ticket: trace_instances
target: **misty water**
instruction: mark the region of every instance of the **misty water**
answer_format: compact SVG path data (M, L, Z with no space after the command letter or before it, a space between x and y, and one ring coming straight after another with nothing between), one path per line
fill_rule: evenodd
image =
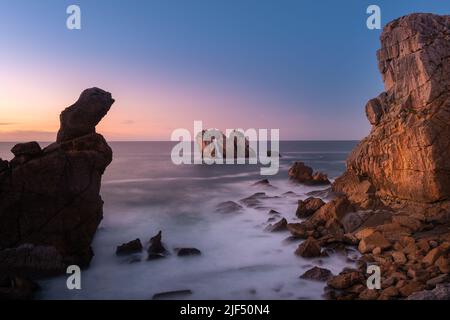
M347 266L352 266L345 255L340 254L314 259L306 259L296 256L294 252L300 241L288 240L289 232L285 231L275 233L266 231L271 208L281 213L280 217L276 217L276 221L284 217L290 222L301 221L294 216L298 200L306 198L309 191L319 190L321 187L308 187L290 182L287 176L287 170L294 161L303 161L314 169L325 172L333 179L344 171L346 157L357 142L281 142L280 172L275 176L265 177L259 174L260 165L173 165L169 156L174 143L166 142L111 142L115 158L105 172L101 191L104 202L104 217L93 242L94 257L89 269L82 271L82 290L67 290L65 275L40 282L42 289L37 298L44 299L151 299L155 293L182 290L191 290L192 294L172 297L178 299L321 299L325 283L299 279L303 272L314 266L321 266L337 273ZM115 255L116 246L137 238L145 245L161 229L164 245L171 253L167 258L147 261L145 249L141 254L119 257ZM259 209L246 208L242 213L223 214L215 211L219 203L230 200L236 202L257 192L263 192L276 198L264 200ZM173 249L181 247L196 247L203 253L199 256L178 257ZM11 159L9 151L13 144L0 143L0 158ZM274 188L252 185L257 181L268 177Z

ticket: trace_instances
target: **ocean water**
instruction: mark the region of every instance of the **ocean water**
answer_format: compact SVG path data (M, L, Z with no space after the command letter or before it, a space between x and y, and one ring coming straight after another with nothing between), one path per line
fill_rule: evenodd
M273 233L266 231L270 209L276 210L290 222L300 221L294 216L298 200L307 197L306 193L322 187L308 187L290 182L287 175L288 168L295 161L302 161L316 170L325 171L333 180L345 170L345 159L357 143L353 141L301 141L280 143L280 171L276 176L260 176L260 165L175 165L171 162L170 153L174 144L170 142L111 142L115 158L103 177L101 194L104 200L104 218L97 232L93 245L95 255L89 269L82 271L82 290L68 290L66 286L67 277L63 276L43 281L39 299L151 299L155 293L182 290L191 290L192 294L172 297L178 299L322 299L324 283L298 278L303 272L314 266L326 267L336 274L345 266L353 266L344 255L336 254L326 258L306 259L296 256L294 252L300 241L290 241L288 231ZM171 253L167 258L147 261L145 252L134 256L116 257L115 251L117 245L139 238L145 244L161 229L164 245ZM223 201L238 201L257 192L263 192L276 198L264 200L261 209L247 208L241 213L225 214L216 212L215 207ZM195 247L202 251L202 256L178 257L173 249L181 247ZM9 159L12 143L0 143L0 158ZM274 188L252 185L257 181L267 177ZM295 194L283 195L290 190Z

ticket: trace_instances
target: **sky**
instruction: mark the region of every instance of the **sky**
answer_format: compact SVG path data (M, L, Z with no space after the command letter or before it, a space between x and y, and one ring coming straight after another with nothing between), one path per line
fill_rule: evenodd
M369 30L366 25L367 7L372 4L380 6L382 26L400 16L414 12L428 12L450 15L450 1L436 0L398 0L394 1L336 0L77 0L0 0L0 141L53 141L59 126L59 112L76 101L83 89L96 86L111 92L116 102L96 130L111 140L169 140L174 129L183 128L193 131L193 120L202 120L205 128L214 127L222 130L236 128L253 128L280 129L281 140L359 140L371 130L364 111L365 103L384 90L377 66L376 56L381 30ZM66 8L73 3L81 7L81 30L69 30L66 26Z

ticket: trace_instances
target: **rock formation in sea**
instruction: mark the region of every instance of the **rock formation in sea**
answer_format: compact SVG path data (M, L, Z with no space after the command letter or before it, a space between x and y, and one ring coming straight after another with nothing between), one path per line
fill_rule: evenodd
M77 102L63 111L60 117L60 126L57 141L42 149L37 142L22 143L12 147L13 159L9 162L0 160L0 275L5 276L38 277L49 276L65 272L68 265L88 266L93 256L91 243L103 215L103 202L100 193L102 175L112 160L112 151L103 136L96 133L95 127L106 114L114 102L110 93L97 88L91 88L82 92Z
M318 246L333 250L348 250L348 246L357 247L361 255L355 258L356 268L346 269L327 280L326 297L333 299L381 299L424 299L447 296L450 267L450 150L450 17L431 14L412 14L395 20L386 25L381 36L381 48L378 52L379 65L385 85L385 91L367 103L366 112L372 127L369 136L362 140L349 156L345 173L334 181L332 187L335 198L320 207L308 218L300 223L289 223L287 227L293 237L307 239L295 253L301 253L305 247L315 247L315 253L319 254ZM370 275L367 271L367 266L378 266L381 273L381 289L368 289L366 282Z
M377 54L379 67L386 90L366 104L367 117L372 126L369 136L362 140L353 151L347 161L347 171L333 185L333 190L345 193L351 201L364 208L370 208L386 206L393 208L442 207L448 208L450 197L450 125L450 16L442 16L431 14L412 14L393 21L386 26L381 36L381 48Z

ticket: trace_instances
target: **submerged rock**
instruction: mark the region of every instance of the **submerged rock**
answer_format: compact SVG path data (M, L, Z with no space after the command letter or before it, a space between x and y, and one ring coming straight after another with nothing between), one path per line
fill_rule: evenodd
M272 225L269 225L266 229L267 231L274 232L284 231L287 230L287 224L288 224L286 219L284 218L283 218L276 223Z
M125 243L121 245L116 248L116 255L126 255L130 254L139 253L143 250L143 247L141 242L140 239L136 239L126 243Z
M180 290L164 292L154 294L152 298L153 300L168 299L173 299L179 296L184 296L193 294L192 293L192 291L188 289L184 290Z
M313 169L307 166L302 162L295 162L289 170L288 174L291 179L303 184L312 185L326 185L330 183L326 174L319 172L313 173Z
M199 249L195 248L177 248L176 251L178 256L188 256L201 255L201 251Z
M243 207L237 203L232 201L227 201L221 203L216 206L216 212L224 214L233 213L238 213L242 211L243 209Z

